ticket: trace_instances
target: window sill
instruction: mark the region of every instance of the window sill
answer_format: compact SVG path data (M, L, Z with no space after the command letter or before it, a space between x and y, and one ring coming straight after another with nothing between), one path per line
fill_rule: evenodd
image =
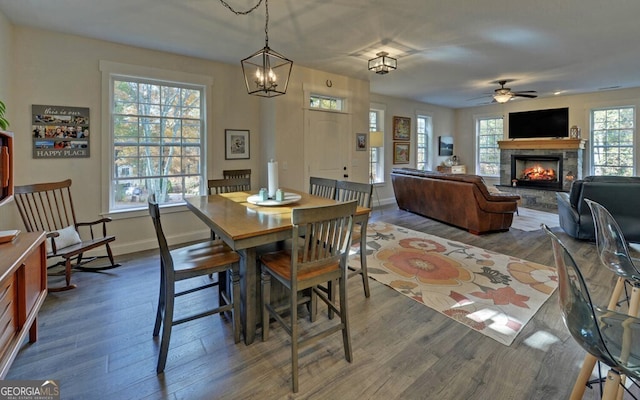
M143 206L133 209L134 208L123 210L116 210L101 214L104 217L108 217L114 220L130 219L131 218L148 217L149 215L148 209L145 202ZM177 203L179 204L160 205L164 213L171 213L189 211L189 210L184 203Z

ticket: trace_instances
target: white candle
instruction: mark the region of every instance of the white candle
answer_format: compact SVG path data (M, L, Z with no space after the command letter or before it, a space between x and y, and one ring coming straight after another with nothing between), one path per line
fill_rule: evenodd
M268 194L269 198L275 198L276 192L278 188L278 164L276 160L271 159L268 164Z

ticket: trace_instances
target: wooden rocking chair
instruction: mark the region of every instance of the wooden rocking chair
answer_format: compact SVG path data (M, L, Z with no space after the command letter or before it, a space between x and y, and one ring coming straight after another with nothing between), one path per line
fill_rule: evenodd
M91 222L77 222L74 210L70 189L71 179L64 180L66 181L18 186L14 188L15 201L27 231L47 231L48 251L47 258L60 257L64 259L55 265L65 265L65 272L66 286L58 288L49 288L49 291L62 291L72 289L77 286L70 283L72 268L85 271L99 271L114 268L121 265L115 263L109 243L115 240L115 236L106 236L106 223L112 220L108 218L104 218ZM84 264L106 256L97 256L83 259L83 253L104 245L106 247L107 255L111 264L103 267L83 267ZM90 238L85 240L80 238L79 227L88 227ZM102 225L102 236L97 237L94 233L94 225Z

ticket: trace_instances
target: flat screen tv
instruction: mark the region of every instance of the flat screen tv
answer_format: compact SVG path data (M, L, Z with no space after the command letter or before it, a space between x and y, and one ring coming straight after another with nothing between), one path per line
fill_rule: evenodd
M569 108L558 108L556 109L537 110L531 111L509 113L509 138L544 138L569 137Z

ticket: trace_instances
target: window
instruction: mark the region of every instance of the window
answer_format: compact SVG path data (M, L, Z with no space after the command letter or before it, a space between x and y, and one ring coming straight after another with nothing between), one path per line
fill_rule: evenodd
M369 165L370 179L371 183L384 183L384 132L383 134L382 147L376 147L370 146ZM384 111L371 109L369 113L369 126L370 132L383 132L384 120Z
M343 102L341 98L325 96L317 95L310 95L310 108L325 110L338 111L343 111Z
M635 134L635 107L621 107L617 108L596 109L591 110L592 174L600 175L634 176L634 150L633 146Z
M432 132L432 120L431 116L417 115L417 144L416 148L417 152L417 169L426 170L429 166L429 144L431 140Z
M111 107L111 135L112 147L109 211L117 211L142 208L149 194L154 193L160 204L181 203L184 195L199 195L203 186L204 138L205 127L204 110L204 86L183 84L113 75L110 80L112 96Z
M498 145L498 141L503 139L504 135L503 130L503 117L482 117L476 119L477 153L477 165L476 169L478 174L482 176L499 176L500 170L500 151Z

